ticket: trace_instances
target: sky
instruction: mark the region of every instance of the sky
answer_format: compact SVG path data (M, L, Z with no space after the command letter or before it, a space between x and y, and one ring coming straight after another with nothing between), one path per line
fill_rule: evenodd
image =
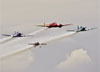
M14 54L6 57L2 59L0 59L0 72L41 72L68 72L85 72L99 72L99 67L100 61L99 63L100 56L99 51L99 26L100 22L99 18L100 14L99 15L100 10L100 6L99 5L100 1L98 0L0 0L0 34L12 34L16 31L22 32L23 34L27 34L34 33L35 31L43 29L43 28L38 27L35 25L42 24L45 22L48 24L54 22L65 24L70 23L74 24L72 26L64 27L60 29L59 28L55 29L56 28L42 31L34 36L34 37L12 39L0 36L0 41L3 41L4 39L8 39L8 40L2 43L0 43L0 55L4 55L8 52L10 53L17 52ZM27 44L31 42L47 40L56 36L62 35L69 32L66 32L67 29L76 29L77 24L78 25L86 26L87 28L98 27L96 30L89 31L76 34L69 37L65 37L61 39L52 41L45 46L34 48L33 47L29 49L22 51L19 50L27 48Z

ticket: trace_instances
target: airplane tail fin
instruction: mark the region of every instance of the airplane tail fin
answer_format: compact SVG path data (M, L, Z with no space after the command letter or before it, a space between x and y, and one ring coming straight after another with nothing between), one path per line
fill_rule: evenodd
M81 26L77 26L76 32L77 30L77 32L82 30L84 28ZM86 27L85 26L85 28L86 28Z

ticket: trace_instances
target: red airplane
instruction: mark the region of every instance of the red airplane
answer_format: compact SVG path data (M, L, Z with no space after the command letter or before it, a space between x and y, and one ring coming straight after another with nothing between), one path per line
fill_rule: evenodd
M46 45L48 44L45 43L36 42L34 43L30 43L27 45L32 45L36 48L38 46L41 48L42 47L38 45Z
M73 24L63 24L65 25L61 24L57 24L56 22L54 22L50 24L45 24L44 22L44 25L39 25L37 26L44 27L53 28L57 27L62 28L60 27L72 25Z

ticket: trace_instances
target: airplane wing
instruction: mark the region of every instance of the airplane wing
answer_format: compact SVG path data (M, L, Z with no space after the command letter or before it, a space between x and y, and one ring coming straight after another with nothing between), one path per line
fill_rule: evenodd
M10 36L12 35L5 34L1 34L4 36Z
M48 27L50 25L46 24L42 24L44 25L38 25L36 26L44 27Z
M74 24L65 24L62 26L67 26L72 25Z
M33 35L24 35L21 37L31 37L35 35Z
M47 26L41 25L36 25L41 27L45 27Z
M35 49L36 47L37 46L33 44L35 43L30 43L27 45L32 45Z
M97 27L89 29L88 30L88 31L91 30L97 29Z
M34 43L30 43L27 45L34 45Z

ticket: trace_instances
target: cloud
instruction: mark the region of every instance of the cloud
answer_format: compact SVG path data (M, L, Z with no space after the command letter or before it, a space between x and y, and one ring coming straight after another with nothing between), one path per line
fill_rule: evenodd
M57 68L62 69L74 69L85 66L91 62L91 60L87 53L87 51L82 49L78 49L73 51L72 52L70 56L67 55L67 57L65 61L60 62L57 66Z

